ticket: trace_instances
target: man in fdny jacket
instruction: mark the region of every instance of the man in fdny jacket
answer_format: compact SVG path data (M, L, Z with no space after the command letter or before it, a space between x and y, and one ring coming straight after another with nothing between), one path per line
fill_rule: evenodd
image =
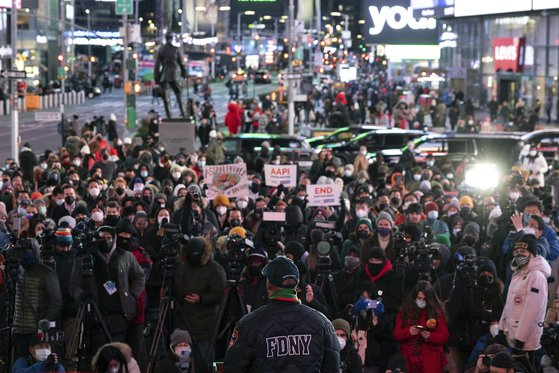
M323 314L299 303L295 289L299 280L299 272L296 265L290 260L284 257L277 257L262 270L267 279L267 288L270 300L268 305L264 306L242 318L238 323L232 335L224 363L225 373L260 372L294 372L317 373L339 372L340 360L340 347L332 324Z

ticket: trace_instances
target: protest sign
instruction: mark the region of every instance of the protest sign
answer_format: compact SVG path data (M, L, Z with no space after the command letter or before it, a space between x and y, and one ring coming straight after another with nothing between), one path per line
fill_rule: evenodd
M264 165L266 186L276 187L280 185L284 185L286 187L293 187L297 186L297 165L275 165L268 164Z
M206 195L211 201L218 195L223 194L229 198L236 197L241 197L248 196L247 169L245 163L233 163L235 164L219 165L206 165L203 170L204 180L207 186Z
M308 201L307 206L338 206L340 203L340 197L341 189L339 185L335 184L324 184L322 185L307 185L307 199Z

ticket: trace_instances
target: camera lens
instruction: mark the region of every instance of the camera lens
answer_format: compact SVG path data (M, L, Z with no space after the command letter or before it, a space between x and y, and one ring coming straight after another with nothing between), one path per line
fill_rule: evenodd
M484 356L482 359L482 364L487 367L489 367L491 364L491 357L487 356Z

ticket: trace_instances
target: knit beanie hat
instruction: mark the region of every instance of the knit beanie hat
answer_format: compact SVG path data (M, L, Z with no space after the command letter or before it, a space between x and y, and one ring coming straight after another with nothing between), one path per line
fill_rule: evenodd
M372 247L369 253L369 259L372 258L380 259L381 260L386 261L386 254L384 250L382 248L378 247Z
M385 211L381 211L378 215L377 220L377 225L378 225L379 220L383 219L388 221L393 228L394 224L394 220L392 216L392 215Z
M348 339L349 339L351 335L351 331L349 323L345 320L340 318L332 321L332 325L333 325L335 330L341 330L345 332Z
M526 249L535 256L537 256L537 242L535 236L526 234L523 237L514 244L514 249Z
M55 235L56 239L56 243L63 246L70 245L71 245L73 241L71 232L70 228L60 227L56 230Z
M216 196L213 202L213 206L216 206L223 205L227 207L231 206L229 200L227 196L223 194L221 194Z
M466 195L465 195L460 198L459 203L460 206L465 205L471 208L473 208L473 201L471 197Z
M424 208L426 213L427 213L431 211L439 211L439 209L438 205L434 202L430 201L425 204L425 208Z
M179 329L175 329L171 335L170 339L171 341L170 345L172 350L177 344L182 343L188 343L192 346L192 339L190 334L188 331Z
M367 218L361 218L356 222L355 227L356 232L358 228L358 227L363 224L367 225L370 231L373 229L371 220Z

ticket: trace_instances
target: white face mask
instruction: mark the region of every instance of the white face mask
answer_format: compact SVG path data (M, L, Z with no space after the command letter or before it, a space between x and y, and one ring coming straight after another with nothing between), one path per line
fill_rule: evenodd
M510 199L514 202L516 202L520 196L520 192L510 192L509 195Z
M225 215L227 211L227 207L223 206L218 206L216 209L217 213L221 216Z
M40 168L44 170L48 167L47 163L40 163Z
M360 218L364 218L368 216L367 210L363 209L358 209L355 211L356 217Z
M237 206L241 209L245 209L248 205L248 201L240 200L241 201L237 201Z
M173 179L177 180L181 177L181 173L179 172L173 172L172 175Z
M167 219L167 222L171 221L170 220L168 216L159 216L157 219L159 225L161 226L163 222L163 219Z
M419 174L414 174L413 177L415 181L419 181L421 180L421 176L423 175Z
M120 364L116 365L118 366L113 367L109 367L108 372L109 373L118 373L120 370Z
M77 160L75 160L72 162L74 166L79 167L81 166L81 160L75 159Z
M98 188L91 188L90 190L89 188L89 193L91 197L96 198L100 193L100 189Z
M91 216L92 220L98 223L102 221L103 221L104 217L103 212L99 211L94 211Z
M148 171L141 171L140 174L142 178L146 178L148 175Z
M182 360L186 360L190 359L191 352L191 348L189 347L176 347L175 350L175 355L181 359Z
M48 357L51 353L51 350L48 348L44 349L38 349L34 351L34 356L35 360L42 362L44 362Z
M55 200L56 205L60 206L60 204L61 206L64 202L63 198L62 200L57 200L59 199Z
M432 220L434 220L438 218L438 211L434 210L433 211L429 211L427 214L427 217Z
M530 152L529 150L529 155L533 157L537 155L537 151L533 150L531 150Z
M360 150L360 153L362 156L366 156L367 155L367 151L366 150L362 150L361 152Z
M421 299L416 299L416 306L421 309L424 309L426 306L427 305L425 300Z
M345 348L346 344L346 339L342 337L338 336L337 337L340 347L340 350L343 350Z
M453 235L455 236L459 236L457 235L461 232L461 228L454 228L453 231Z
M40 214L45 215L46 215L47 211L47 210L46 206L39 206L39 208L38 209Z

